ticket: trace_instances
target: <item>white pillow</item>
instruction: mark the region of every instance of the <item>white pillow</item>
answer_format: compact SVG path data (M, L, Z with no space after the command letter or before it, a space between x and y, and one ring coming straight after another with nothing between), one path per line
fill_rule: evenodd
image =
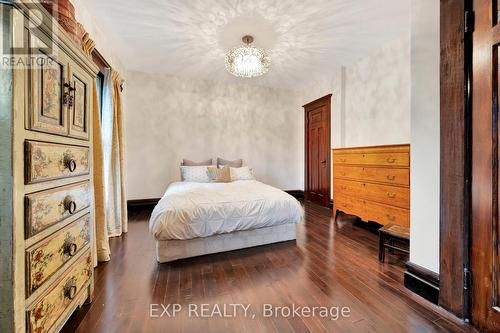
M233 181L240 180L254 180L255 178L253 174L253 172L251 168L247 166L243 167L237 168L230 167L231 180Z
M211 182L211 180L208 174L208 167L206 166L180 166L181 178L182 181L189 182L207 183Z

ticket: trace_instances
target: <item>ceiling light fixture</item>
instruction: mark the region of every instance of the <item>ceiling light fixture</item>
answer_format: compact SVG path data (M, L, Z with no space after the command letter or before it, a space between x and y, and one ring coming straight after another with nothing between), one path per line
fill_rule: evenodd
M247 35L241 39L246 44L229 51L226 56L225 65L228 72L236 76L250 78L260 76L268 72L270 65L270 59L264 49L255 47L250 45L254 40L253 36Z

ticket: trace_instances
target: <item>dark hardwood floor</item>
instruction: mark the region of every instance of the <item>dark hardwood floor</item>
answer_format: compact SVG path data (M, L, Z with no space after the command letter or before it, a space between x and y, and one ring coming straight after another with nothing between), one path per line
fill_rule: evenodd
M167 264L157 264L154 253L154 241L148 230L149 210L131 211L128 235L111 240L112 260L96 268L94 301L74 313L62 332L267 332L470 332L474 330L452 317L443 310L412 293L403 286L404 257L387 254L385 265L378 263L378 234L352 224L351 220L341 216L335 224L330 210L311 204L305 203L306 219L298 228L297 241L276 244L189 259ZM334 320L317 315L313 317L263 317L262 306L265 302L277 306L308 306L349 307L351 316ZM188 315L189 303L201 306L206 303L210 306L228 304L250 304L249 317L245 318L241 309L236 318L198 318ZM179 303L184 308L174 317L150 318L150 304L171 304Z

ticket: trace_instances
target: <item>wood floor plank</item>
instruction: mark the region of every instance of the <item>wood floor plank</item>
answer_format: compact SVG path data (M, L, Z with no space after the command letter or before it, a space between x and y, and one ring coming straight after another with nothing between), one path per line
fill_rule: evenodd
M333 221L330 210L310 203L305 203L305 221L296 227L298 240L188 259L166 264L157 264L155 257L155 243L148 231L149 208L130 211L129 231L127 235L110 240L112 256L110 262L99 265L95 271L95 288L94 301L75 312L65 326L62 332L204 332L364 332L476 332L472 327L463 324L443 310L412 293L403 286L405 256L388 254L384 264L378 263L378 235L346 216L340 216L337 222ZM349 317L335 320L318 316L282 316L265 318L263 304L271 304L275 307L312 306L348 306L351 312ZM189 304L200 305L249 304L248 317L243 317L243 310L239 311L237 317L200 318L188 315ZM180 304L182 310L174 317L165 316L156 318L150 316L151 304Z

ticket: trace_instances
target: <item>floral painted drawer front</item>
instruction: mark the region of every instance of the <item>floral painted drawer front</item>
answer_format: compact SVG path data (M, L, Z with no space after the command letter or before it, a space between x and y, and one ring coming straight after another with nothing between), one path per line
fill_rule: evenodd
M93 272L90 249L73 266L69 268L67 273L50 289L50 291L38 300L27 310L28 332L35 333L40 333L49 332L53 326L63 313L66 308L73 302L82 289L92 276Z
M90 215L87 215L78 220L39 243L33 248L28 250L26 254L27 262L27 275L29 279L28 283L28 296L35 291L64 264L78 253L83 248L90 242Z
M90 206L91 202L91 189L89 181L75 185L67 186L32 194L26 196L26 232L28 238L63 220L69 216L73 215Z
M85 147L63 145L46 143L31 141L26 141L26 183L28 184L57 179L81 175L89 173L89 148Z

